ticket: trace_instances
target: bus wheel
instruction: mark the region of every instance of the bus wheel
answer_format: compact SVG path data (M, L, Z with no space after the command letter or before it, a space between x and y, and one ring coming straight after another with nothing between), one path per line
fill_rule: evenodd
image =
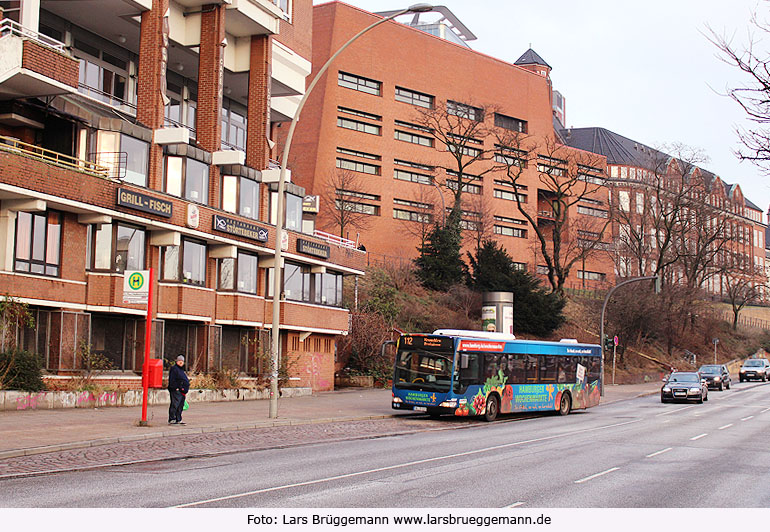
M490 422L494 421L497 417L499 412L499 400L497 396L493 394L489 396L486 404L486 408L484 416L486 421Z
M571 396L567 393L563 393L561 397L560 406L559 411L558 411L561 416L565 416L569 414L571 410Z

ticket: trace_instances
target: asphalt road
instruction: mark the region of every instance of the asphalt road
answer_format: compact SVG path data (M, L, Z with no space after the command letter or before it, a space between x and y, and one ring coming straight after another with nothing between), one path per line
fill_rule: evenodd
M180 505L194 507L510 507L770 507L770 384L742 383L725 392L711 391L707 404L661 404L657 395L601 406L567 416L509 416L491 424L441 422L452 430L435 430L406 434L317 443L292 447L239 452L220 456L146 463L32 477L0 480L0 507L164 507Z

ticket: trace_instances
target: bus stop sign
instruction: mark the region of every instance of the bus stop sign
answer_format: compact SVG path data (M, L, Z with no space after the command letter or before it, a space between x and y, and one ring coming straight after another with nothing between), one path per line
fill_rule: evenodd
M123 302L127 304L145 304L148 302L149 290L149 270L135 270L131 271L127 270L124 272L123 295Z

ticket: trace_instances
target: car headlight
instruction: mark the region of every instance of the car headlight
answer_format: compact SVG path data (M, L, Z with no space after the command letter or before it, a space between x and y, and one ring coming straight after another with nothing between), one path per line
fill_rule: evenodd
M700 393L702 392L701 388L696 388L694 387L689 389L689 393L693 394Z
M722 378L718 376L714 378L715 383L716 382L719 382L721 379Z
M745 373L746 371L745 369L741 368L740 373Z
M671 388L667 386L666 386L662 388L662 391L665 392L670 392L671 390Z

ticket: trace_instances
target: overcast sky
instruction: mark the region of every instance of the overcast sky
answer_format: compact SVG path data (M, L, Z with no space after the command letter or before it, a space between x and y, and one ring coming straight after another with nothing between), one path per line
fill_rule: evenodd
M580 0L442 0L434 5L446 5L478 38L469 43L472 49L513 63L530 45L552 68L553 85L566 97L566 125L574 127L599 126L653 147L678 142L703 150L710 159L704 166L729 183L738 183L746 196L766 213L770 204L770 178L748 162L739 163L733 152L739 147L735 131L737 125L749 125L738 105L724 95L728 86L735 87L747 81L740 72L719 60L716 48L704 36L709 25L718 32L733 36L736 43L746 43L750 16L758 6L768 12L766 0ZM348 0L348 4L373 12L409 7L414 0L402 4L397 0ZM764 42L770 53L769 37Z

